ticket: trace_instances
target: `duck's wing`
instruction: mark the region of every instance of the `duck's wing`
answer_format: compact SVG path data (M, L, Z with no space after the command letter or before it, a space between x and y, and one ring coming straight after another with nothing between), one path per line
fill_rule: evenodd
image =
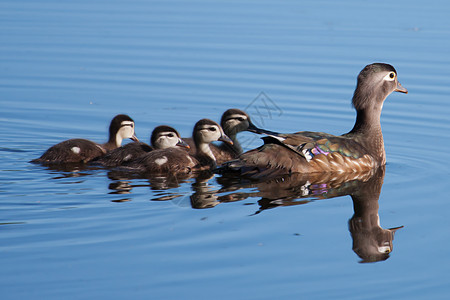
M335 136L330 134L319 132L313 132L305 131L292 134L287 134L271 137L273 136L262 138L267 143L277 143L291 150L304 158L309 162L315 159L318 155L322 154L326 156L330 154L334 154L333 157L337 155L354 159L359 159L365 155L369 155L369 151L356 140L354 139L343 136Z
M288 134L270 135L262 138L265 144L256 149L247 152L241 155L238 159L225 164L225 169L238 170L243 174L248 174L254 177L259 177L273 175L287 174L297 172L302 173L360 171L374 167L374 161L370 155L368 150L356 141L344 136L336 136L319 132L300 132L292 134Z

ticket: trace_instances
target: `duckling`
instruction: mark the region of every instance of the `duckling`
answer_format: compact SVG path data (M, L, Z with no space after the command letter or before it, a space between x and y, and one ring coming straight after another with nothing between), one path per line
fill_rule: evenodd
M193 140L197 149L195 155L191 155L186 150L176 147L155 150L148 153L127 164L128 168L136 170L137 172L154 175L185 175L199 171L208 170L216 166L216 160L210 148L210 143L214 141L224 141L233 144L232 140L225 135L221 127L214 121L207 119L202 119L195 124L193 132Z
M384 144L380 121L380 117L383 104L388 95L395 91L405 93L409 92L398 82L396 69L389 64L381 63L374 63L364 67L357 79L357 84L352 101L353 106L357 112L356 122L352 130L345 134L338 136L325 133L304 131L291 134L276 134L263 137L264 145L258 148L244 153L236 160L225 163L221 171L235 171L254 178L275 175L288 174L296 172L303 173L326 172L351 172L362 171L385 165L386 159Z
M70 139L57 144L51 147L39 158L32 160L31 163L53 164L76 163L86 163L97 157L104 155L109 151L121 146L123 139L129 138L135 141L139 141L134 133L134 121L128 116L123 114L119 114L112 119L109 128L109 141L103 144L98 144L89 140L83 139Z
M179 133L172 127L165 125L161 125L154 128L152 132L150 140L151 146L145 143L141 142L129 143L121 147L115 149L107 153L106 155L99 157L93 161L93 163L109 167L116 167L127 163L155 149L164 149L177 146L189 147L180 137Z
M243 152L240 144L236 137L239 132L247 131L259 134L274 134L273 132L258 128L252 123L249 115L245 112L239 109L232 108L225 111L222 116L220 124L225 134L233 141L232 145L226 142L223 142L218 145L212 144L210 146L212 152L216 159L218 165L236 158ZM195 144L192 138L184 138L184 141L190 145L189 153L195 156L196 150Z

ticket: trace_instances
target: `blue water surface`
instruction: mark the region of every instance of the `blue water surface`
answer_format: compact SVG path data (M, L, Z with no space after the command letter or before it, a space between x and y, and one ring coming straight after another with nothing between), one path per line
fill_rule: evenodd
M0 1L0 299L382 299L449 299L450 293L448 274L450 270L450 204L446 190L449 183L450 93L450 4L444 1L255 1L38 1ZM28 163L57 142L78 137L105 142L108 123L116 113L128 114L136 121L136 134L146 142L153 127L164 123L176 127L182 136L190 136L194 122L204 117L219 120L224 110L234 107L247 110L258 125L281 132L308 130L342 134L352 129L355 115L350 103L359 70L371 62L388 62L397 68L399 81L410 91L408 95L393 93L384 103L382 121L387 163L381 194L374 197L382 229L404 227L396 231L391 254L385 260L366 262L354 250L349 221L355 213L351 196L308 198L304 203L300 196L262 210L257 187L247 186L240 191L247 196L238 201L210 201L205 207L193 205L199 185L214 196L231 197L232 192L223 190L218 174L201 182L193 178L169 184L143 179L117 180L107 169L91 168L68 171L51 169ZM262 142L247 132L239 136L245 149L255 148Z

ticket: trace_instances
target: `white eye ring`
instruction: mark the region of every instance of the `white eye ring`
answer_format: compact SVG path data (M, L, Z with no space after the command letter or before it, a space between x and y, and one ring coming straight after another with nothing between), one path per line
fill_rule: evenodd
M395 72L389 72L384 78L384 80L388 81L392 81L395 80L396 76Z

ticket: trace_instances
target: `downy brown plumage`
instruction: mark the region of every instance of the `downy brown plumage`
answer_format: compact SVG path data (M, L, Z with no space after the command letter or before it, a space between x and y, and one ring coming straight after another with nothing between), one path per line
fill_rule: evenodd
M242 110L233 108L225 111L222 116L220 124L224 132L233 142L233 144L222 142L219 145L211 144L210 147L218 165L238 157L243 152L240 144L237 138L237 134L244 131L247 131L259 134L273 134L273 132L258 128L252 123L249 115ZM196 147L192 138L183 138L189 144L190 148L189 153L195 155L196 151Z
M151 151L157 149L164 149L179 146L189 147L180 137L179 133L172 127L165 125L161 125L154 128L152 132L150 140L151 146L145 143L141 142L129 143L113 150L93 161L93 163L109 167L115 167L126 164Z
M134 121L127 115L120 114L114 117L111 122L109 128L109 141L103 144L98 144L92 141L84 139L70 139L57 144L51 147L39 158L32 160L33 163L52 164L79 163L86 163L97 157L104 155L109 151L121 146L123 139L129 138L137 142L138 140L134 133Z
M193 140L196 146L196 155L191 155L184 149L177 147L155 150L148 153L127 164L127 168L142 173L153 175L183 175L190 174L197 171L208 170L216 166L216 160L209 146L211 142L218 141L233 142L223 132L222 128L214 121L207 119L202 119L195 124L193 132Z

